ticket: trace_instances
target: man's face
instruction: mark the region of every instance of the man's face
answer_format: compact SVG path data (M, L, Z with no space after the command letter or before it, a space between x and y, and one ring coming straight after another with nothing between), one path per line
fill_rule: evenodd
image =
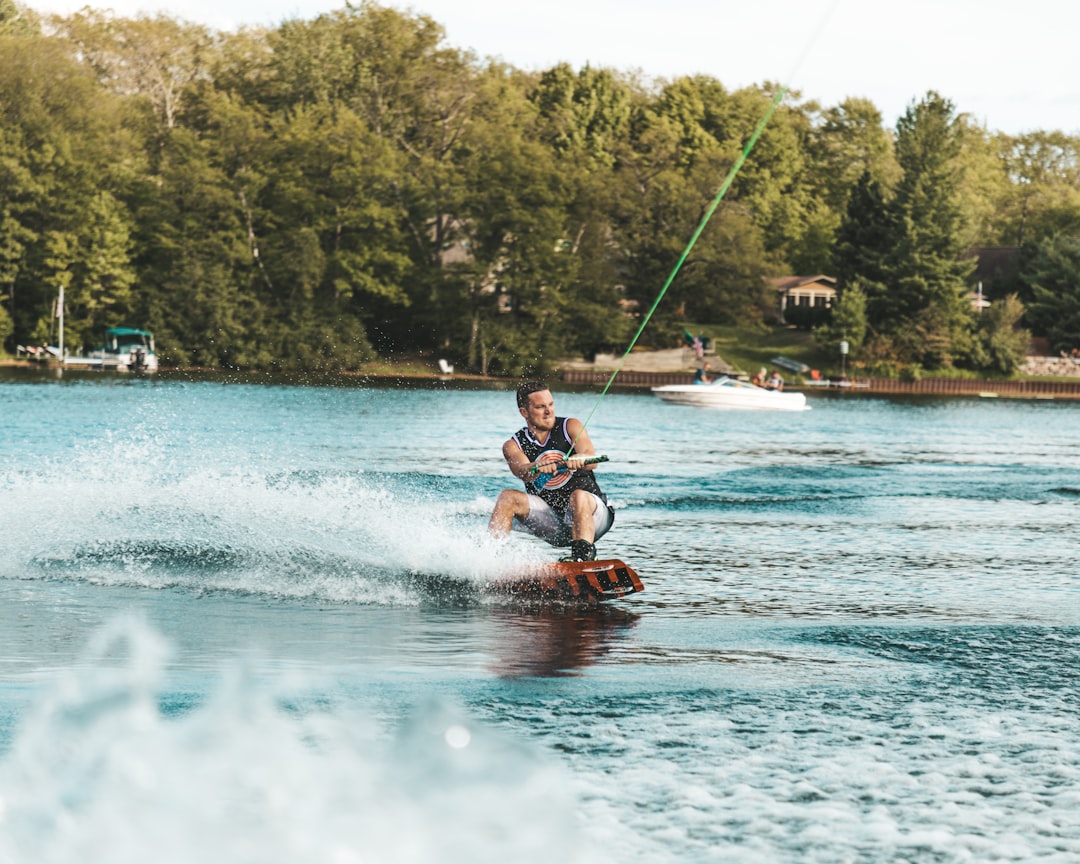
M554 425L555 416L553 398L549 389L529 394L526 407L519 409L521 414L533 428L542 431L550 431Z

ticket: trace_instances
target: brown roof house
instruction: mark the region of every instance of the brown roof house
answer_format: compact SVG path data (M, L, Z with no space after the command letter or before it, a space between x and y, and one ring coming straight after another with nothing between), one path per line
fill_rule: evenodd
M808 312L813 309L818 310L818 315L824 315L825 310L831 307L836 298L836 277L821 275L812 276L785 276L771 279L776 291L778 317L779 323L789 323L785 314L797 308Z

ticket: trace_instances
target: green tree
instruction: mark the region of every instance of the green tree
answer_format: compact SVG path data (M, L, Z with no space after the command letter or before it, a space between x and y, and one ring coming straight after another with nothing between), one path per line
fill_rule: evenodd
M2 346L14 331L14 324L6 308L0 304L0 350L2 350Z
M331 105L346 105L378 139L391 148L396 164L388 183L401 228L409 240L410 276L406 285L409 310L402 302L373 299L366 312L378 324L377 342L384 351L413 350L420 346L445 345L457 332L438 310L469 307L458 279L445 267L464 242L462 207L468 192L459 161L471 151L470 138L478 102L497 94L504 81L496 70L479 70L471 56L443 45L444 30L428 16L413 16L366 2L308 23L284 28L275 37L283 62L305 71L298 79L305 88L287 95L290 101L325 99ZM454 296L461 298L457 305L447 300Z
M39 22L37 16L32 10L20 8L13 0L0 0L0 36L8 35L19 36L33 36L39 33Z
M0 307L8 326L0 340L0 346L14 333L15 327L12 311L15 303L15 286L24 263L27 246L36 239L36 235L24 227L11 212L10 208L5 207L0 212L0 292L0 299L8 304L6 309L1 302ZM1 165L7 160L0 160Z
M901 174L891 198L886 198L877 184L865 173L850 201L837 248L838 277L841 287L858 283L867 294L867 323L879 343L874 353L902 362L933 368L951 365L955 358L972 355L972 321L965 299L967 276L975 265L964 257L968 235L960 198L962 129L952 103L931 91L921 102L911 104L897 125L896 154Z
M544 72L528 92L528 99L540 111L535 133L527 123L522 133L549 147L556 157L556 169L564 194L564 225L557 246L563 281L559 295L561 318L558 331L568 352L585 356L623 348L629 339L633 320L619 308L624 298L621 243L615 208L621 194L616 185L630 175L617 169L628 152L635 105L643 97L632 81L609 70L585 67L576 73L565 63Z
M960 146L955 162L955 170L958 177L957 202L964 215L964 229L960 234L960 243L965 249L982 245L996 245L990 238L995 237L1003 204L1009 194L1009 179L999 156L999 145L995 137L972 122L967 115L957 117L957 128Z
M975 365L1007 375L1013 374L1023 362L1031 340L1031 333L1020 325L1026 310L1016 294L1010 294L995 302L978 314L975 329Z
M834 273L835 246L852 196L864 176L879 188L889 188L895 181L899 171L893 156L891 136L882 126L881 114L869 100L852 98L817 113L808 107L809 123L803 135L806 154L806 182L809 202L800 241L790 245L789 260L794 273Z
M387 142L372 135L360 118L348 108L323 106L297 109L273 136L268 153L274 166L259 204L266 212L258 219L263 237L261 261L281 315L288 319L304 308L307 320L329 332L339 325L349 330L348 351L324 349L318 365L357 365L370 351L360 346L359 334L377 323L376 311L407 307L411 303L404 287L411 269L392 186L395 181L397 164ZM294 326L298 337L307 342L298 321Z
M704 215L743 144L727 138L722 144L713 133L723 129L720 101L727 95L716 81L703 77L681 79L665 89L654 105L645 98L636 104L626 151L620 156L614 185L613 219L621 258L620 269L628 298L644 310L651 306ZM658 309L655 333L673 329L675 322L686 317L732 322L745 315L760 320L767 307L764 277L778 267L776 254L769 251L753 205L729 191L670 287L665 303Z
M118 99L100 89L87 69L71 58L69 50L58 40L24 32L0 36L0 154L0 276L5 282L9 314L14 324L14 339L20 342L49 337L53 322L52 309L58 286L79 289L79 267L86 274L85 251L100 247L99 203L102 195L115 201L122 185L114 165L131 163L132 145L123 128ZM116 208L120 222L128 218L123 208Z
M567 334L574 331L568 285L578 261L563 248L569 191L553 151L528 137L529 115L522 92L504 92L496 102L479 104L469 134L470 145L456 156L466 186L455 216L462 258L447 262L444 271L456 289L440 295L439 306L445 319L467 327L467 363L480 371L522 372L531 369L537 371L567 348ZM464 294L466 319L446 305Z
M849 197L843 221L839 227L833 252L832 266L838 282L838 292L842 295L851 287L857 286L864 295L867 324L876 329L882 329L889 316L888 258L892 247L892 218L882 185L865 170Z
M137 264L141 280L157 289L140 295L138 308L143 321L155 332L160 350L167 361L183 365L220 366L270 366L277 359L262 305L251 287L253 268L243 219L224 172L214 164L208 139L179 124L163 138L157 175L140 189L135 205Z
M794 102L799 95L793 92L786 96L760 135L752 154L733 181L727 197L732 203L747 207L762 235L765 250L775 264L789 271L793 261L815 269L822 262L820 235L833 221L827 204L816 196L807 169L807 145L811 125L806 111ZM701 152L714 160L709 172L716 178L704 188L717 188L732 164L746 146L755 128L768 109L779 86L771 83L727 93L718 82L700 78L691 79L703 104L700 127L719 148L719 159L713 158L714 148L708 146Z
M971 269L971 264L960 259L965 250L965 218L957 195L961 179L957 158L961 149L961 128L952 103L932 91L919 103L912 105L898 123L896 150L902 173L891 207L896 246L889 273L893 281L892 304L903 315L910 315L931 307L950 321L963 307L964 279Z
M154 17L142 16L132 19L116 17L111 11L101 11L85 7L69 17L52 16L49 24L58 34L63 35L80 57L94 72L103 85L130 98L145 100L160 126L166 130L175 127L183 107L183 99L191 84L205 74L204 61L212 42L212 36L205 27L176 20L163 14Z
M542 73L536 86L529 94L529 99L538 109L543 120L540 138L562 156L570 156L575 160L586 159L600 166L613 167L622 144L628 132L632 109L633 94L629 86L613 71L586 66L576 73L567 63L561 63Z
M128 19L90 9L51 19L46 37L33 14L0 0L0 290L14 343L52 326L50 307L58 284L67 286L70 328L85 336L125 317L157 330L159 345L177 361L243 366L356 367L372 352L435 351L479 370L514 374L541 370L563 354L622 348L634 323L622 307L648 309L777 89L769 83L732 91L708 76L685 76L655 87L619 71L561 64L541 73L523 72L447 45L442 27L429 17L365 2L272 29L223 34L163 16ZM868 332L862 356L909 364L1009 366L1018 305L995 295L995 312L974 317L964 301L967 248L1004 242L1033 250L1046 237L1080 234L1079 139L1056 133L990 136L934 92L910 108L891 137L871 102L851 98L826 110L787 94L676 279L652 329L659 334L685 316L703 321L753 321L771 314L763 277L782 272L835 272L841 286L832 324Z
M892 136L883 128L881 112L868 99L850 98L833 107L822 110L809 131L807 140L810 179L815 195L826 203L833 212L841 215L846 211L850 197L862 181L884 189L891 188L899 178L899 168L894 157Z
M131 244L129 231L130 217L110 193L102 191L91 201L79 239L76 258L66 263L70 277L66 299L66 327L70 327L72 345L81 339L84 344L91 344L105 326L123 324L122 316L126 315L131 305L133 287L136 277L131 258ZM65 273L58 274L59 282Z
M1080 234L1080 136L1068 136L1060 132L1038 131L1013 137L1001 135L997 140L1002 167L1010 182L1010 193L997 203L999 216L994 241L1005 245L1032 246L1056 234Z
M1033 259L1022 274L1022 278L1031 286L1034 300L1028 305L1028 319L1036 332L1046 336L1054 351L1069 351L1080 346L1080 239L1059 235L1041 242Z
M831 309L830 321L815 331L815 340L820 345L836 355L839 351L840 342L847 341L851 356L857 357L866 338L867 330L866 295L857 283L849 283L839 293Z

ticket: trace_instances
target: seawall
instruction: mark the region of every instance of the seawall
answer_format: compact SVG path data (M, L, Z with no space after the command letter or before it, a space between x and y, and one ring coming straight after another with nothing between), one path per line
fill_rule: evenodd
M1080 399L1080 381L1072 380L1047 381L1041 380L996 380L937 378L928 377L917 381L876 378L856 378L841 386L836 382L807 383L803 385L791 385L791 389L812 392L816 390L884 394L959 395L1046 399ZM694 375L686 372L655 372L622 370L613 383L619 386L647 387L691 383ZM599 385L607 384L611 371L583 369L564 369L561 380L570 384Z

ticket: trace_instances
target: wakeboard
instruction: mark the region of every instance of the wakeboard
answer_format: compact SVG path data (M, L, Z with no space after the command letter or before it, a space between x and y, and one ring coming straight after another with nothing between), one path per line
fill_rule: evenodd
M562 602L594 602L620 598L632 593L645 591L638 574L627 564L616 559L594 561L541 563L528 565L522 572L497 580L493 586L500 592L527 599Z

